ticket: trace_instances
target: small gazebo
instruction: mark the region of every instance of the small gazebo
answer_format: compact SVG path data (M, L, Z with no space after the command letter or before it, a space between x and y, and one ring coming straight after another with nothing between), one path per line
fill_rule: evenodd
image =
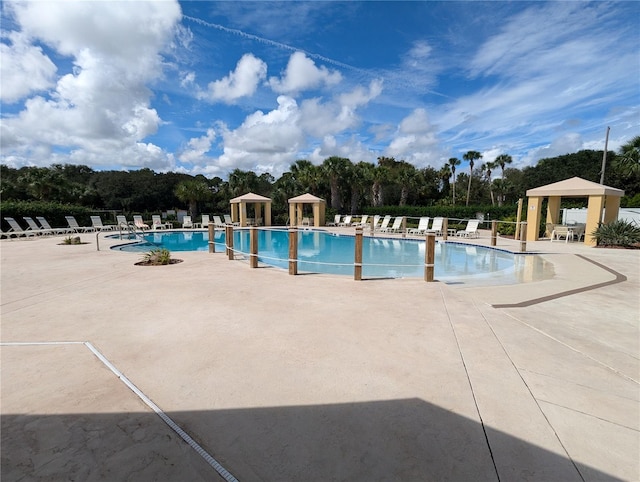
M271 199L251 192L230 200L231 210L231 217L233 222L239 222L240 226L257 225L271 226ZM253 204L254 208L254 218L247 218L247 204ZM259 221L262 219L262 208L264 205L264 217L263 222Z
M590 246L596 246L596 241L591 233L598 227L601 222L608 223L617 220L620 204L620 199L624 194L623 190L618 189L593 182L577 177L568 179L525 191L528 198L527 223L527 240L537 240L541 216L541 208L543 199L548 198L546 218L546 223L559 224L560 218L560 202L562 197L588 198L587 217L585 229L584 244Z
M303 209L305 204L311 204L313 209L313 225L317 227L325 225L325 208L326 204L325 200L308 193L295 197L289 199L289 217L291 226L297 226L302 224L303 216Z

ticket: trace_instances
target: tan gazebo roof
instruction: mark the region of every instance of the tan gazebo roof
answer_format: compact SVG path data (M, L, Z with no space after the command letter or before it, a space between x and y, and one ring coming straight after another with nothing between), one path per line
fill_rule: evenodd
M324 200L309 193L306 193L289 199L288 202L291 203L305 203L324 202Z
M243 201L248 203L257 202L268 202L272 199L250 192L241 196L234 198L229 201L232 203L238 203Z
M603 185L577 177L568 179L525 191L528 197L536 196L541 197L555 196L570 197L586 197L590 195L600 195L620 197L624 196L624 191L619 189Z

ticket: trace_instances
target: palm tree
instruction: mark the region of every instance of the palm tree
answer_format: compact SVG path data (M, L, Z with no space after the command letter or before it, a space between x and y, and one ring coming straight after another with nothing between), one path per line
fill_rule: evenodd
M401 192L399 204L401 206L405 206L407 202L410 193L417 185L419 181L419 173L413 165L402 160L401 163L398 167L399 171L397 175L397 180L400 184L401 188Z
M230 191L232 196L237 196L245 194L252 191L258 190L259 180L258 176L252 171L244 171L236 167L229 175L229 180L228 182Z
M456 181L456 166L460 165L461 161L457 158L451 158L448 160L448 164L450 167L453 179L453 205L455 205L455 201L456 197L455 195Z
M476 151L469 151L463 155L463 159L469 161L470 174L468 184L467 196L466 201L466 206L470 205L469 204L471 182L473 174L474 161L482 158L482 154Z
M180 201L189 203L189 211L194 220L198 213L197 207L198 202L207 200L212 198L212 194L207 183L206 182L194 179L181 182L176 186L175 193L176 196Z
M354 165L350 175L351 193L351 214L355 214L358 210L362 198L369 190L373 182L373 175L375 168L374 164L361 161Z
M452 176L451 168L449 164L444 164L438 172L438 177L442 182L442 186L441 193L444 195L448 195L449 180Z
M504 181L504 174L505 166L512 163L512 158L510 155L506 154L500 154L500 155L496 157L495 162L494 160L495 165L499 165L501 169L502 173L501 177Z
M495 202L492 183L491 174L492 176L492 171L497 165L497 161L487 162L482 165L482 171L484 172L489 185L490 194L492 206L494 206Z
M324 160L324 161L321 167L330 182L331 196L331 208L338 210L342 210L342 203L340 187L340 180L345 177L345 176L352 165L350 159L333 156Z
M620 148L620 152L615 161L616 165L627 175L631 175L636 173L640 173L640 136L636 136Z

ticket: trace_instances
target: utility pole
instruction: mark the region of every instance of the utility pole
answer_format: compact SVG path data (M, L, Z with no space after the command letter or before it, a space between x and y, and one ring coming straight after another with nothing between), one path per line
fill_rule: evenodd
M604 183L605 169L606 163L608 144L608 139L609 135L610 127L607 127L606 134L604 151L603 156L601 172L600 183L602 186Z

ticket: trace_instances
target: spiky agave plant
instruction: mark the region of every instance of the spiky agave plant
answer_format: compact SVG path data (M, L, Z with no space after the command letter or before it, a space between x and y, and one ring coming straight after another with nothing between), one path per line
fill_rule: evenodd
M142 262L146 264L159 265L165 265L170 264L171 260L171 253L168 249L164 248L157 248L159 249L154 249L144 254L142 258Z
M610 223L600 225L592 234L599 246L613 246L630 247L640 243L640 227L633 223L622 220L617 220Z

